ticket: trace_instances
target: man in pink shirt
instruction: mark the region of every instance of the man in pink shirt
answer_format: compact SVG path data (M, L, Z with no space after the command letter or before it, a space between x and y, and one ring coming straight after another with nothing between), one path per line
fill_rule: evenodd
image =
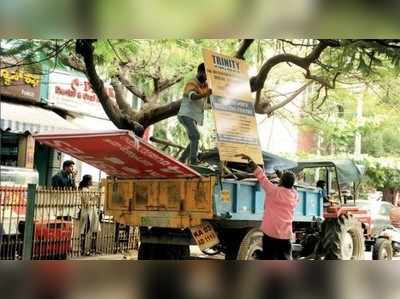
M295 181L295 175L291 172L284 172L281 177L279 185L275 185L269 181L265 174L263 169L256 164L249 156L242 154L239 156L249 161L250 170L253 171L265 193L264 215L260 229L264 232L263 241L263 259L270 260L292 260L292 254L291 242L292 234L292 224L294 217L294 211L298 201L297 191L293 188Z

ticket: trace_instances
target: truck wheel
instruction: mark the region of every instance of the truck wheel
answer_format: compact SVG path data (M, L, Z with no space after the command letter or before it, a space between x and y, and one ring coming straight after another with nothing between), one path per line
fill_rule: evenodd
M185 245L180 245L158 244L144 243L142 242L139 247L138 260L177 260L188 259L190 256L190 250L189 246Z
M239 249L242 241L244 237L247 233L249 229L247 228L245 229L234 229L224 230L218 233L221 241L221 245L222 251L223 252L225 256L225 260L237 260Z
M141 242L138 251L138 260L149 260L153 259L154 251L154 246L152 246L156 244L145 243Z
M393 250L392 245L390 240L383 238L378 238L373 248L373 260L392 260L393 256Z
M187 245L166 245L169 247L167 251L169 251L169 257L171 258L167 258L165 259L178 260L182 260L189 259L190 255L190 247Z
M239 248L240 244L237 244L232 242L232 243L227 244L227 245L224 251L225 255L225 260L236 260L237 258Z
M155 255L152 259L161 260L179 260L188 259L190 256L190 250L189 246L185 245L180 245L160 244L153 244L156 246Z
M233 236L229 236L229 238L224 240L223 247L223 252L225 256L225 260L236 260L238 255L239 248L242 240L242 238L241 236L237 236L235 239Z
M319 252L328 260L360 260L364 258L364 237L361 223L351 215L343 214L336 219L326 219L322 225L321 239Z
M262 257L263 246L262 245L263 232L256 228L254 228L249 231L248 232L243 239L240 245L239 250L237 257L238 260L254 260L261 259Z

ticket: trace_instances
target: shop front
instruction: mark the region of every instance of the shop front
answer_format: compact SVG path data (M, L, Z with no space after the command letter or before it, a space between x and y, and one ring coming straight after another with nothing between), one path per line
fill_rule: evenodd
M65 111L68 115L66 119L72 124L83 130L96 130L96 131L117 129L115 125L109 120L96 94L92 89L88 80L84 75L76 72L69 72L57 70L50 74L46 79L49 85L47 96L49 105L55 108ZM75 163L75 167L78 172L78 177L88 174L92 175L94 183L98 181L107 174L98 169L67 155L62 155L62 161L72 159ZM110 98L115 101L115 96L114 91L111 85L105 83L105 89ZM132 95L125 94L131 101Z
M0 164L2 167L15 168L16 172L26 173L30 171L39 173L39 183L43 185L48 184L49 169L53 167L59 167L59 163L54 166L54 161L50 161L50 156L56 156L53 150L45 146L35 144L32 134L40 132L70 129L76 129L77 126L69 122L59 115L52 111L44 108L40 95L40 89L41 77L26 71L20 68L11 67L9 68L4 68L0 70L0 93L1 99L0 103L1 119L0 125L1 143Z
M106 175L99 170L70 156L62 154L44 145L38 143L33 139L32 134L49 131L76 130L109 130L116 129L115 125L108 119L101 104L86 78L83 74L56 70L42 76L30 73L20 68L2 68L0 77L1 89L1 157L0 166L14 168L39 173L39 185L50 185L52 176L60 170L63 161L73 159L78 173L78 179L85 174L91 174L95 182ZM125 90L125 96L128 100L128 104L136 107L138 101L133 99L133 95ZM110 84L105 84L106 91L111 99L115 101L114 91Z

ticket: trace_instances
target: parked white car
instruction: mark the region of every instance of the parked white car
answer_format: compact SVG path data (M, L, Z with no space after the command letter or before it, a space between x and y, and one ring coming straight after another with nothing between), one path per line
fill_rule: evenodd
M356 205L369 211L373 222L371 227L372 231L372 235L374 238L374 243L372 247L372 256L374 260L391 260L393 256L394 256L400 252L400 229L394 227L391 221L390 214L395 205L381 200L360 200L356 201Z
M356 206L367 210L371 216L373 222L371 228L372 232L372 236L378 236L382 231L386 227L391 226L390 213L394 206L391 203L383 201L363 200L356 201Z

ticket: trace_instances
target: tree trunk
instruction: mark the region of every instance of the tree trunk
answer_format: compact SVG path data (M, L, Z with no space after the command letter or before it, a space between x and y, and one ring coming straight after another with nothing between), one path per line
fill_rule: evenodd
M396 206L400 205L400 188L386 187L383 190L383 200L391 203Z

